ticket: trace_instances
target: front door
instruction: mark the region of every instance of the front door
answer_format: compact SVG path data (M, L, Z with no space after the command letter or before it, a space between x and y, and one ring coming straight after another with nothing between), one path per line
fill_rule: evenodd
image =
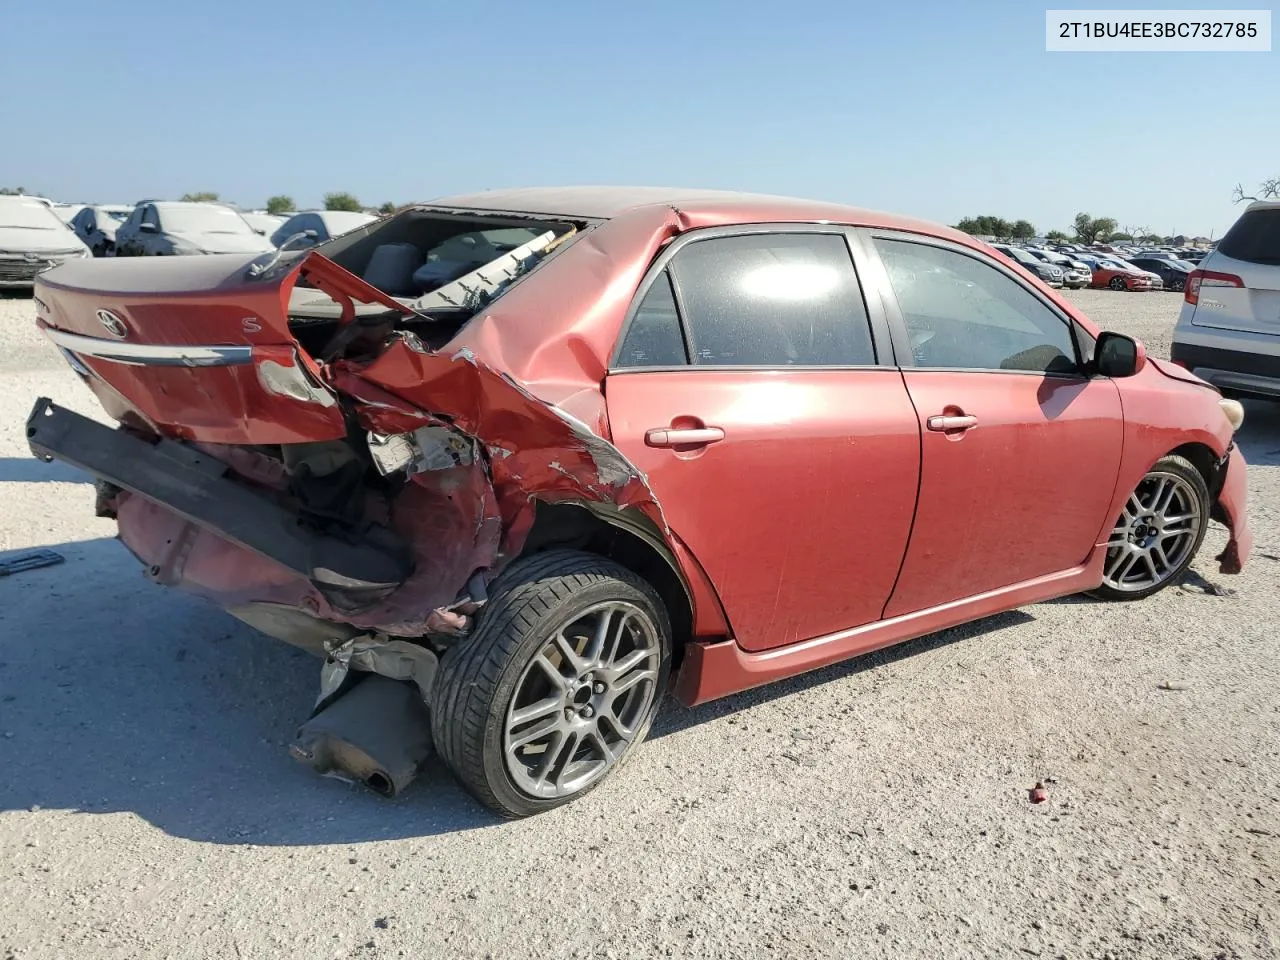
M919 470L919 425L899 372L888 355L888 343L874 339L845 234L837 228L794 228L703 231L678 240L658 261L641 289L605 387L613 443L646 474L671 528L704 568L719 595L738 644L757 651L812 638L877 620L892 590L910 530Z
M1085 562L1108 523L1107 513L1117 480L1123 431L1119 392L1111 380L1087 377L1079 345L1081 335L1070 319L1012 271L966 248L900 235L876 233L872 240L891 290L884 298L910 345L910 357L904 360L903 377L922 426L920 491L912 538L885 617L907 614L1072 568Z

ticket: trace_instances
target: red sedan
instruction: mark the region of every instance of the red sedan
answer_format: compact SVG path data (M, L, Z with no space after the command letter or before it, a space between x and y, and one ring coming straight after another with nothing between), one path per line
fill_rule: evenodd
M1148 291L1162 285L1157 277L1142 271L1126 267L1113 261L1099 260L1091 268L1092 277L1090 287L1097 289L1103 289L1137 291Z
M1213 518L1231 531L1220 569L1236 573L1249 554L1245 464L1232 439L1242 408L1125 335L1103 332L1035 278L955 230L838 205L731 193L588 187L488 193L417 205L308 252L74 262L37 278L38 322L118 423L114 430L41 399L27 424L33 453L75 464L97 476L97 504L152 579L209 598L249 624L324 656L318 709L293 748L299 758L392 794L418 771L430 742L471 793L505 815L528 815L564 803L597 785L644 737L666 690L693 705L1020 605L1083 591L1111 601L1147 597L1182 577Z

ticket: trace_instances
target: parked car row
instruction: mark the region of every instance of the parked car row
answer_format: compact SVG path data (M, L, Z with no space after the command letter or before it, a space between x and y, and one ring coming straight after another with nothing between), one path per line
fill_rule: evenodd
M1196 268L1194 263L1175 255L1183 251L1164 249L1142 250L1128 255L1117 252L1114 247L1099 245L1102 249L1075 244L1063 244L1052 247L1009 243L991 243L992 247L1024 267L1052 287L1109 289L1119 291L1140 291L1163 290L1181 292L1186 288L1188 277Z
M117 232L115 256L177 255L220 253L267 252L287 245L291 249L298 249L319 243L374 221L375 217L367 214L341 211L307 211L285 218L262 214L244 214L227 205L217 203L170 201L148 201L138 204Z
M370 214L342 211L305 211L286 216L241 211L225 203L147 200L132 205L59 203L37 196L1 196L0 201L0 287L30 287L37 273L71 257L162 256L226 253L269 252L285 245L296 250L318 244L378 219Z

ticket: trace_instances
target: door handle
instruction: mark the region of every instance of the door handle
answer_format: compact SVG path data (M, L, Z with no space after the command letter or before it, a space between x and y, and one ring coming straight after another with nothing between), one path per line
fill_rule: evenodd
M940 415L929 417L926 423L927 428L931 431L942 432L950 432L967 430L977 425L977 417L969 415Z
M663 448L691 445L704 445L720 441L725 437L724 429L712 426L699 428L657 428L648 430L645 434L645 442L647 446Z

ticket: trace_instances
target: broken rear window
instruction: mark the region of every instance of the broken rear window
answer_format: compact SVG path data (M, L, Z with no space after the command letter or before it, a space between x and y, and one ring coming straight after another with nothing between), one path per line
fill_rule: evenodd
M314 249L375 288L409 305L420 316L397 321L397 327L413 330L431 349L448 341L474 314L491 303L586 224L487 214L445 213L412 207L387 220L358 229ZM317 349L340 312L339 305L303 278L291 294L290 327L308 350ZM284 269L305 254L301 251L279 255L278 261ZM356 304L357 314L383 313L383 306ZM277 267L262 272L263 276L277 273Z

